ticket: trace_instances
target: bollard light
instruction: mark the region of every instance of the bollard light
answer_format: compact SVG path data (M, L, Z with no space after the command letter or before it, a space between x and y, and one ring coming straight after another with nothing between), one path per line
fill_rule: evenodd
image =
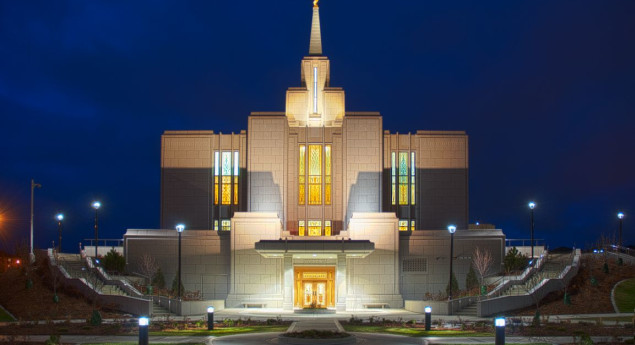
M495 345L504 345L505 343L505 328L506 322L504 317L499 317L495 319Z
M209 306L208 308L207 306L207 311L208 321L207 319L208 326L208 330L213 330L214 328L214 310L215 310L213 306Z
M426 331L430 331L431 327L431 310L432 310L430 306L426 306L424 309L425 313L425 329Z
M139 323L139 345L148 345L149 343L149 318L147 317L140 317L138 321Z

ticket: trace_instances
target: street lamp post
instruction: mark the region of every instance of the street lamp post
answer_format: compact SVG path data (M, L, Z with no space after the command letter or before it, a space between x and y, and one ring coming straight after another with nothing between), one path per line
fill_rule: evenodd
M62 222L64 218L64 214L60 213L56 215L56 218L58 222L58 253L62 252L61 251L62 235Z
M618 243L620 248L621 248L623 244L622 241L622 231L624 214L623 212L619 212L617 215L617 216L619 220L619 241Z
M101 206L101 203L98 201L93 201L92 206L95 210L95 221L94 226L95 246L95 258L97 261L98 255L98 210Z
M181 237L183 230L184 232L185 227L183 224L179 224L175 227L178 233L178 289L177 287L178 295L178 299L181 300Z
M41 184L35 183L33 178L31 181L31 189L30 222L30 251L29 255L31 263L35 262L34 247L33 243L34 225L34 189L37 188L42 188Z
M528 205L531 211L531 240L530 238L531 244L531 259L530 259L533 263L534 255L534 209L536 205L535 202L531 201Z
M453 267L453 244L454 234L456 230L456 226L450 224L447 228L451 236L450 257L450 272L449 285L448 300L451 301L452 299L452 292L453 286L452 288ZM451 305L449 309L451 315L452 311Z

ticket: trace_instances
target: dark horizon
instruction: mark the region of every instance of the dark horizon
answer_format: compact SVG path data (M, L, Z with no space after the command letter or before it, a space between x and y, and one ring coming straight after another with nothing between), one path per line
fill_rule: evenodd
M635 4L631 1L596 2L542 1L528 3L410 2L405 6L387 6L376 0L339 2L324 0L319 2L324 53L331 61L331 84L346 90L346 111L381 111L386 131L404 133L420 130L465 130L469 136L469 222L493 223L510 238L529 238L530 213L526 203L536 201L536 238L545 239L550 248L590 246L603 234L613 237L618 229L617 211L624 211L624 244L635 244L631 217L635 211L635 161L635 142L630 138L635 124L635 47L631 33L635 32ZM46 248L57 238L56 212L65 213L63 250L75 252L81 239L93 237L93 200L100 200L100 238L122 238L126 228L157 228L159 224L160 168L160 136L164 130L211 130L224 133L246 131L249 111L283 111L286 88L300 85L300 61L308 52L312 1L288 0L275 2L186 3L14 2L0 4L0 111L2 115L0 168L0 250L8 250L29 237L30 178L44 186L35 191L35 247Z

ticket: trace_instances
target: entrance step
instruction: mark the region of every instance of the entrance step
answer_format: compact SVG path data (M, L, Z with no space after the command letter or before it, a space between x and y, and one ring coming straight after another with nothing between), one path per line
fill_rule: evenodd
M301 332L307 330L319 330L323 331L344 332L343 328L337 320L329 319L311 319L309 320L303 320L294 322L289 328L286 332Z
M334 314L336 313L336 309L330 308L332 309L326 308L318 308L312 309L309 308L305 309L294 309L294 313L297 314Z

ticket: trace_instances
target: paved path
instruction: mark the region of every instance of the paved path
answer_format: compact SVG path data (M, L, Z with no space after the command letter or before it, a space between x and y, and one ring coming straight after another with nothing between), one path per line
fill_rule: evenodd
M334 319L318 318L313 319L304 319L300 321L293 322L288 329L287 332L301 332L307 330L315 330L339 332L344 332L344 329L341 325L338 320Z
M363 345L383 345L387 344L396 345L461 344L494 344L495 337L435 337L419 338L384 334L364 333L353 333L357 339L356 344ZM150 336L150 344L163 343L167 344L186 343L202 343L212 345L246 345L269 344L278 344L277 336L281 333L259 333L252 334L229 336L219 338L200 336ZM112 343L131 342L136 343L139 337L129 336L62 336L62 342L69 344ZM567 344L573 342L573 337L506 337L506 343L512 344L527 343ZM45 342L49 336L26 336L17 340L28 340L38 342ZM608 336L591 337L594 342L610 342L614 339ZM0 342L8 342L5 336L0 336ZM632 339L632 337L622 337L622 339Z

